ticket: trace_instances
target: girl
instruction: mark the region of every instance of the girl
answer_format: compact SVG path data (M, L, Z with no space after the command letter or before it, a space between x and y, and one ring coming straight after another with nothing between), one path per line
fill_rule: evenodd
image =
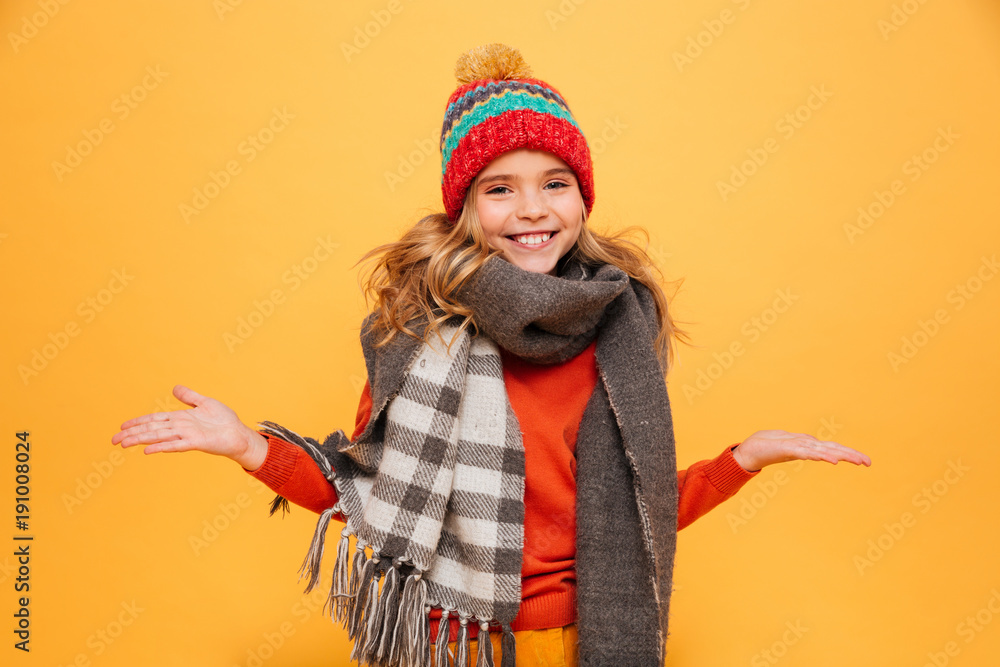
M357 662L372 665L476 665L519 664L662 665L665 654L676 532L730 496L766 465L799 459L871 465L868 457L846 446L799 433L760 431L684 471L677 471L666 379L675 341L687 336L675 326L645 250L619 237L598 236L586 225L594 200L591 156L585 139L560 93L532 75L516 50L495 43L463 54L455 70L460 84L448 100L441 137L443 213L425 217L399 239L365 255L374 264L366 286L376 303L360 334L368 374L352 438L337 430L321 443L267 420L252 430L223 404L178 384L173 393L191 409L146 415L125 422L111 441L126 447L146 444L145 453L198 450L229 457L278 493L271 513L289 500L321 514L303 569L310 591L318 581L329 520L345 522L337 550L328 602L331 615L348 629ZM353 558L348 537L357 536Z

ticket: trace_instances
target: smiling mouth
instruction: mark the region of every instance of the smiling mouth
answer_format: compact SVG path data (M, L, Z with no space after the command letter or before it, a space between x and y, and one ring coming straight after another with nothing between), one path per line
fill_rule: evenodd
M548 231L546 232L512 235L507 237L516 243L523 246L534 246L543 244L550 240L557 232Z

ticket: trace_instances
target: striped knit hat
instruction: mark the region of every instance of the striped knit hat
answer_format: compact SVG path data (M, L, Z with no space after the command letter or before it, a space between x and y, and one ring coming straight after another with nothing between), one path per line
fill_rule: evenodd
M562 96L549 84L531 77L531 72L518 50L502 44L490 44L470 50L458 59L455 73L460 85L449 98L442 129L440 146L442 157L442 191L446 213L453 223L460 215L470 183L480 171L501 154L519 148L539 149L557 155L575 171L587 212L591 211L594 200L592 160L586 140Z

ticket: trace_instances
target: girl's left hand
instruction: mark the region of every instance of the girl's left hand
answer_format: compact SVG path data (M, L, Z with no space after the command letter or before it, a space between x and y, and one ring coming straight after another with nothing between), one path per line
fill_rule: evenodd
M802 433L793 433L781 430L761 430L752 434L733 450L733 456L742 468L748 471L757 471L770 464L798 460L810 460L825 461L835 464L840 461L845 461L859 465L871 466L871 460L867 455L837 442L821 440L811 435Z

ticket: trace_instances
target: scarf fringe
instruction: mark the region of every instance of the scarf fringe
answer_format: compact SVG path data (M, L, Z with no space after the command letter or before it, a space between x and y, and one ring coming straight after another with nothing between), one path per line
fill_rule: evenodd
M355 649L358 651L358 663L378 664L374 657L378 644L379 632L381 625L379 598L379 582L383 574L377 567L373 567L373 575L369 587L364 613L364 619L361 623L359 635L355 641ZM374 562L377 566L379 559L374 557L369 563Z
M324 550L325 535L333 514L340 509L336 506L324 510L321 514L318 521L310 548L299 570L299 577L300 581L305 575L309 577L305 593L309 593L319 581L321 564Z
M376 667L470 667L472 660L471 640L468 624L474 617L454 610L443 610L434 644L437 658L431 662L430 611L427 584L422 571L415 569L404 578L400 571L405 562L396 558L386 570L384 580L382 569L388 561L374 553L369 559L365 542L359 539L352 558L349 540L350 528L345 526L338 544L333 580L327 602L332 619L344 627L353 643L350 659L360 665ZM476 667L496 667L493 645L489 639L489 621L479 621L480 632L476 657ZM501 667L514 667L514 638L509 626L504 626ZM453 662L448 649L450 641L450 619L453 615L459 618L459 628ZM310 548L309 562L323 547Z
M424 618L424 608L426 601L426 585L422 580L422 573L417 571L406 577L400 602L397 621L393 632L392 643L388 661L392 665L400 664L406 667L419 665L421 627L426 620L429 629L429 619Z
M470 657L469 632L468 625L469 617L465 615L460 615L459 623L460 623L458 635L456 639L455 667L470 667Z
M395 633L396 624L400 609L400 603L399 568L402 563L398 560L394 560L391 567L387 571L379 603L382 618L380 636L376 656L380 663L385 663L391 653L393 637Z
M515 667L516 652L516 642L513 633L509 624L503 626L503 633L501 643L501 667Z
M289 501L284 497L280 495L276 495L269 507L269 517L274 515L280 507L282 514L283 517L290 512L290 508Z
M478 646L476 667L495 667L493 647L490 637L489 630L489 623L485 621L481 621L479 626L480 628L477 641Z
M323 611L346 629L353 644L350 659L360 665L381 667L470 667L472 659L468 623L474 616L451 609L443 610L435 643L436 660L431 664L430 612L428 588L424 572L415 568L404 578L399 571L405 562L399 557L386 567L388 561L374 550L369 559L365 541L359 538L352 558L350 544L352 529L349 524L343 528L338 542L330 589ZM306 593L310 592L319 582L329 521L342 511L338 503L320 514L310 547L299 570L299 578L308 577ZM476 658L476 667L496 667L493 647L489 637L489 622L480 620L480 636ZM501 641L502 657L501 667L514 667L514 637L507 624ZM460 621L453 664L448 648L450 641L450 618L454 614Z
M295 444L307 451L320 468L327 480L333 483L334 477L334 473L329 462L324 454L308 439L291 430L276 423L267 420L258 422L258 430Z
M341 613L334 619L346 629L350 629L361 581L363 577L364 567L368 560L365 548L365 542L358 538L352 564L345 603ZM331 597L335 594L331 588Z
M365 562L364 561L358 589L353 611L348 629L349 638L357 645L359 643L359 638L362 629L363 615L367 600L369 587L373 579L378 562L378 558L374 556Z
M341 534L341 538L338 544L335 564L332 574L332 580L329 594L322 610L327 614L327 608L332 619L339 621L343 620L354 592L350 590L352 570L350 564L349 542L350 530L346 525Z
M443 609L440 620L438 630L438 635L435 644L435 651L436 663L434 667L450 667L449 654L448 650L450 622L448 609Z

